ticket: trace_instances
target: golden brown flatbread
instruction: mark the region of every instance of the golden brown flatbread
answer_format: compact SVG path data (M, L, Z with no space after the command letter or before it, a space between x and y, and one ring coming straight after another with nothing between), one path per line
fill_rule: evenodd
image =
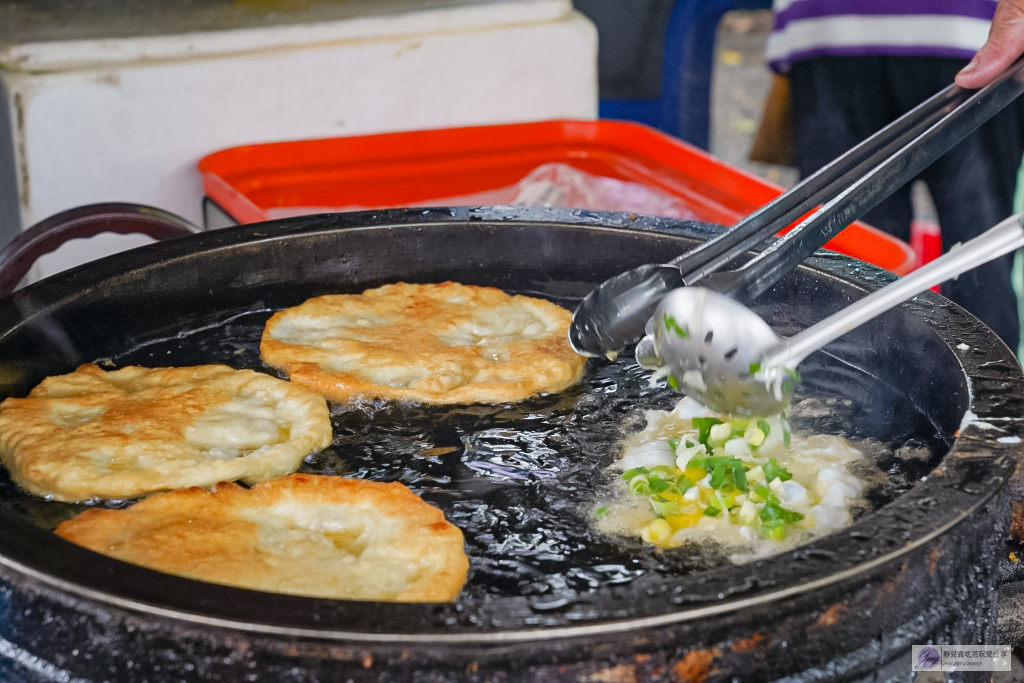
M443 404L518 402L536 394L560 392L580 381L586 360L571 349L567 337L571 313L548 301L519 295L511 296L497 289L448 282L439 284L390 284L355 295L329 295L317 297L273 315L265 326L260 349L265 362L286 371L292 381L311 388L336 401L381 398Z
M340 477L296 474L247 489L231 483L218 484L212 491L195 488L154 495L124 510L91 509L57 527L56 533L71 542L118 559L181 576L255 590L326 598L413 602L450 601L458 595L469 571L461 531L445 520L443 514L399 483L379 483Z
M0 406L0 457L17 483L34 494L64 501L81 501L95 498L124 499L152 492L238 480L255 483L294 472L307 454L331 444L332 430L326 401L313 391L264 374L217 365L155 369L132 367L106 372L94 365L83 365L73 373L46 378L23 399L8 398Z

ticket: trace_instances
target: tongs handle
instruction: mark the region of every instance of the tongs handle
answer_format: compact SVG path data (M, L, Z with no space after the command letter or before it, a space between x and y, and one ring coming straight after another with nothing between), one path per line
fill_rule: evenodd
M709 279L709 285L747 304L774 285L853 221L874 207L893 191L911 180L930 164L1024 92L1024 58L1020 58L996 80L954 106L933 125L833 197L788 233L738 270L713 274Z
M875 133L773 200L752 213L716 238L706 241L670 262L679 267L687 285L692 285L773 236L812 208L835 196L866 172L893 155L936 123L952 108L964 102L971 93L952 84Z

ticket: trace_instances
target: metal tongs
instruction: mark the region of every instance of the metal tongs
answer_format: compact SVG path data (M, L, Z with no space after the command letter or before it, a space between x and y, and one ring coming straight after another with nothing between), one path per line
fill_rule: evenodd
M642 366L673 377L675 385L715 411L748 415L774 415L785 409L789 403L795 384L797 366L810 354L876 316L944 281L1024 246L1024 212L1013 216L948 253L789 338L779 338L763 319L744 305L722 294L700 287L677 288L663 298L652 321L652 332L637 345L636 358Z
M570 343L577 352L589 356L613 356L645 334L645 326L663 297L671 290L698 283L747 304L771 287L852 222L866 213L1024 92L1024 57L1013 64L991 84L975 91L949 86L721 234L665 264L647 264L615 276L591 291L575 310L569 333ZM721 271L729 263L772 238L778 232L820 203L820 207L781 238L738 269Z

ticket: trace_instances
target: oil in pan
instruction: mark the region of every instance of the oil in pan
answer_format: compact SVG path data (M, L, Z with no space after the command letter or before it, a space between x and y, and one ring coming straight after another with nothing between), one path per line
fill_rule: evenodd
M471 565L470 577L457 603L469 608L493 596L525 597L542 624L544 611L557 610L593 590L632 582L643 575L675 577L728 564L728 552L715 546L689 546L665 552L632 539L597 533L591 519L595 500L607 495L614 476L607 468L617 459L624 436L643 427L644 409L669 409L681 396L663 385L651 388L648 373L637 367L629 350L614 361L590 361L581 384L564 393L505 405L432 406L381 401L331 407L335 440L329 448L309 456L299 471L401 482L438 508L464 532ZM841 382L844 392L856 391L858 374L835 358L814 358L803 368L804 380L795 402L813 408L795 413L792 426L799 431L835 434L853 439L889 477L869 490L867 497L875 509L895 498L938 461L949 445L938 439L931 444L909 439L923 415L904 416L905 428L891 430L889 443L862 439L856 424L865 418L863 402L837 399L835 382ZM219 363L280 375L259 359L259 339L272 310L258 307L223 319L201 320L170 338L150 340L110 359L97 359L107 366L141 365L151 367ZM4 471L0 495L44 528L51 529L88 506L40 500L16 488ZM894 456L916 447L917 459ZM131 501L107 501L101 505L121 508ZM555 301L571 309L576 300Z

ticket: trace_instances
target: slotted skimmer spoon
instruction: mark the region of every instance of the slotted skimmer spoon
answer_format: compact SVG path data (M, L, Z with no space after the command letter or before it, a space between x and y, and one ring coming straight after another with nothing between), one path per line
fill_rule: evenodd
M662 299L648 327L648 334L637 346L637 360L644 367L668 375L670 384L719 412L762 416L776 414L787 406L795 384L797 366L813 352L872 318L944 281L1024 246L1024 230L1021 213L1011 217L952 251L791 337L780 339L758 315L741 303L723 294L700 287L685 287L674 290Z
M699 283L747 303L766 291L843 229L921 171L1023 92L1024 59L1017 61L995 81L979 91L967 91L951 85L717 237L664 264L646 264L609 279L589 293L575 310L568 337L575 351L588 356L614 355L640 338L659 301L670 290ZM820 207L783 237L740 269L721 272L722 268L760 244L820 203Z

